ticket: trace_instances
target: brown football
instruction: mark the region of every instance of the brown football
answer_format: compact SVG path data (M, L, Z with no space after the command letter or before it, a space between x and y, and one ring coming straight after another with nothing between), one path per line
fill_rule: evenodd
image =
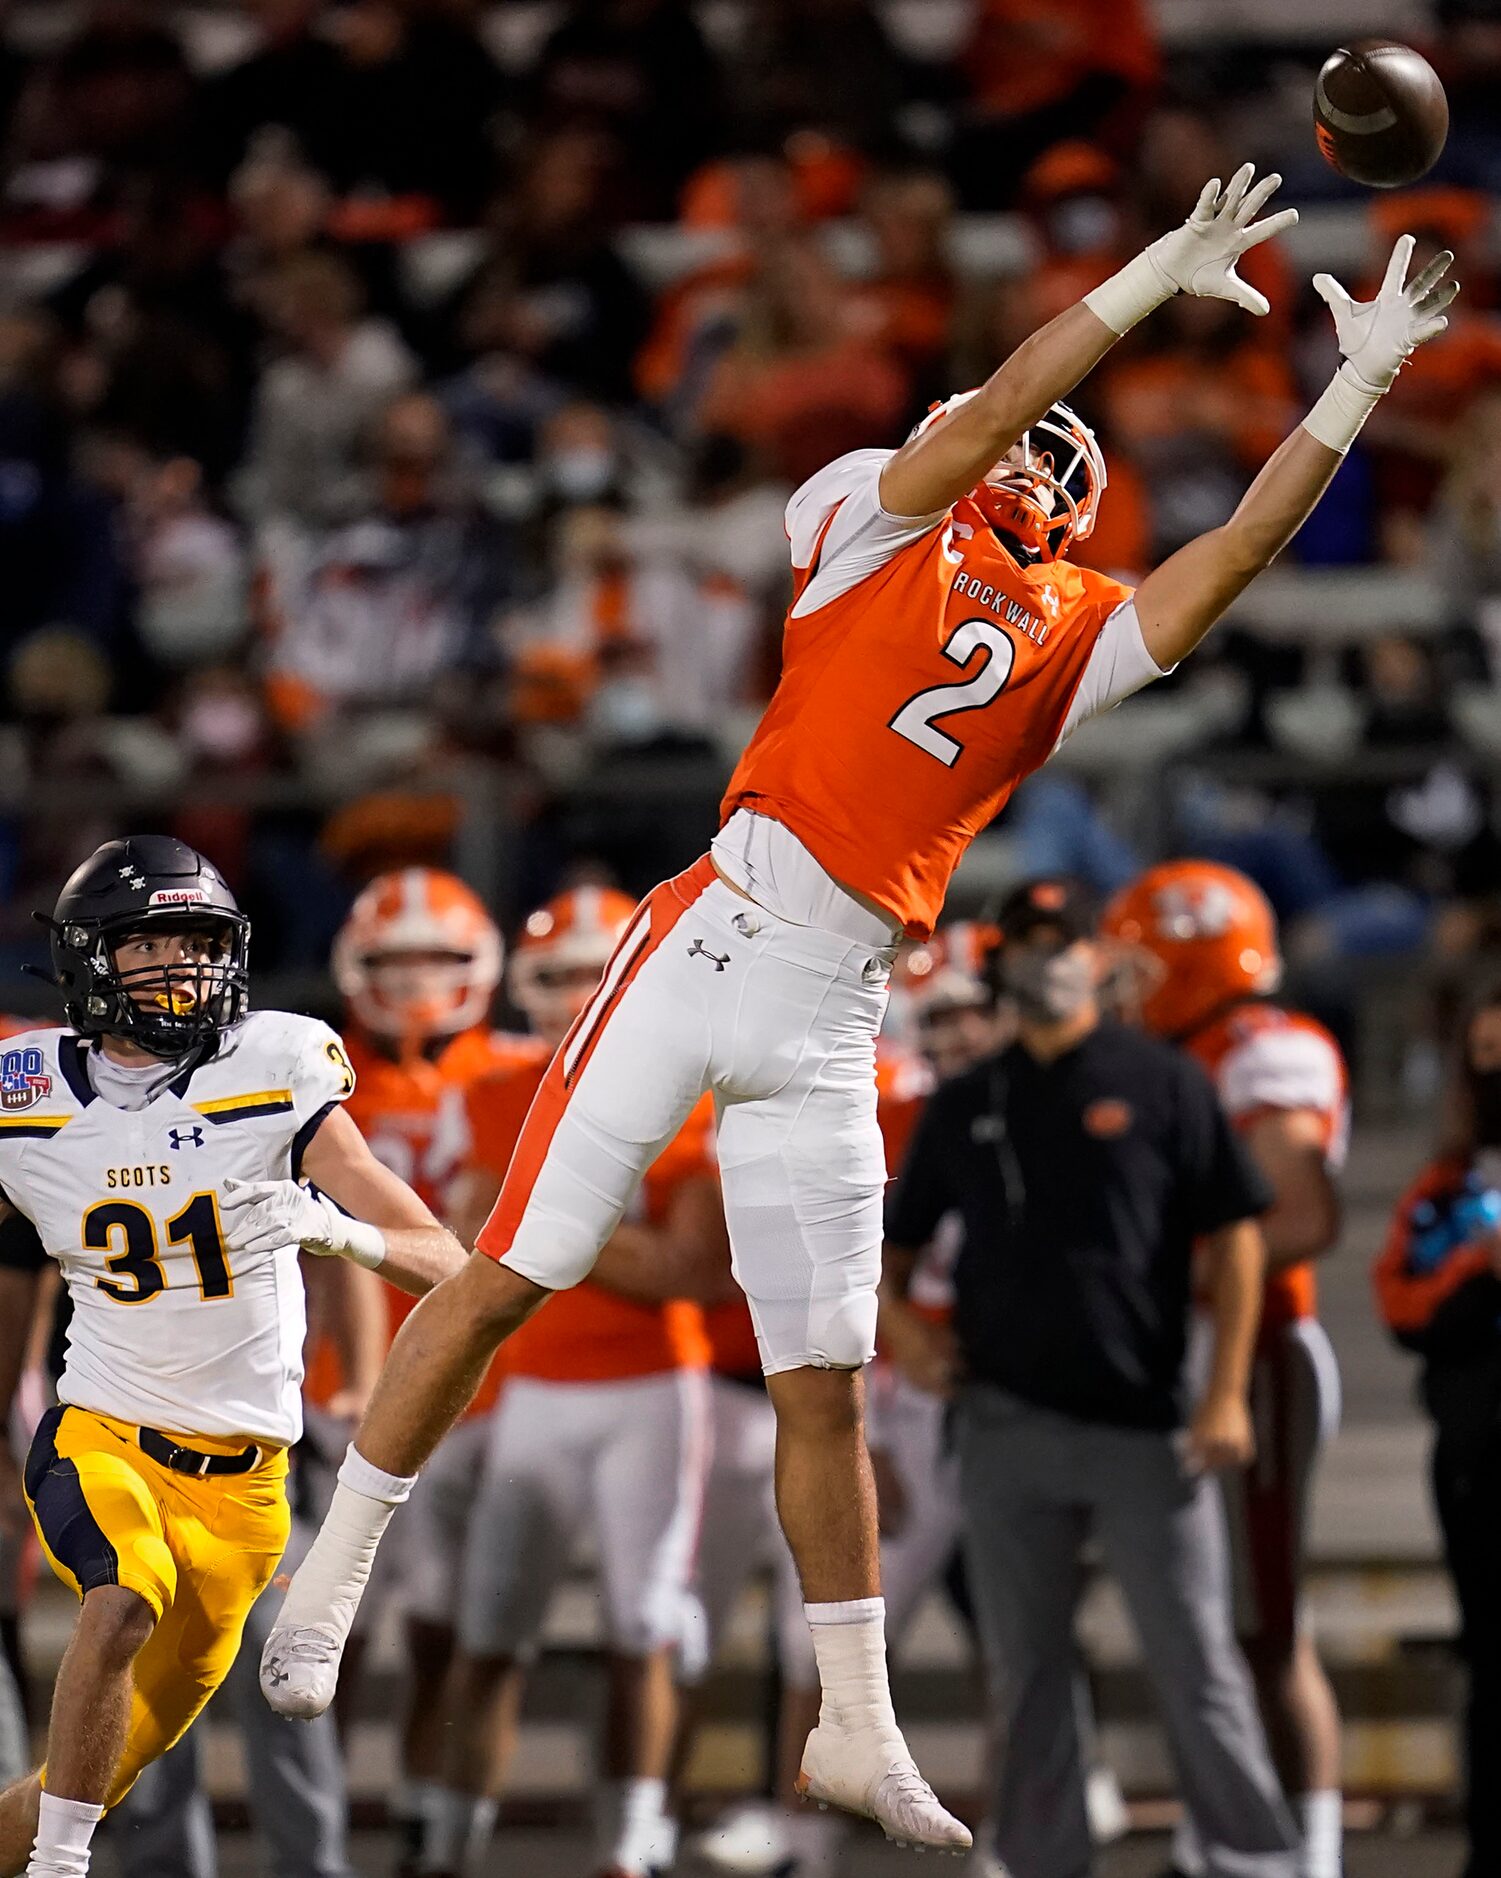
M1450 116L1445 91L1433 67L1412 48L1389 40L1366 37L1339 48L1323 64L1316 83L1314 101L1315 132L1320 151L1335 169L1357 183L1385 188L1413 183L1431 168L1444 148Z

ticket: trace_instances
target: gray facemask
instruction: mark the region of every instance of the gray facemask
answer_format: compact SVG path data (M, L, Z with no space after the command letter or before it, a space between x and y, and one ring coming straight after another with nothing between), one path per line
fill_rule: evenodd
M1090 951L1076 945L1049 953L1030 946L1014 947L1002 960L1002 980L1006 990L1015 999L1022 1020L1038 1024L1064 1022L1078 1015L1097 994L1095 963Z

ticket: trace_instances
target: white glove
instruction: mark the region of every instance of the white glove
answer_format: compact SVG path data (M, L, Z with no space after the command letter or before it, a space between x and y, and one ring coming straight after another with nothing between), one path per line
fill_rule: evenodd
M254 1254L274 1251L295 1244L314 1256L342 1256L373 1269L385 1259L385 1238L378 1228L345 1215L331 1200L290 1180L243 1181L230 1177L224 1181L219 1208L226 1248L232 1252Z
M1411 283L1404 285L1415 238L1407 233L1396 242L1376 299L1358 304L1329 273L1314 276L1312 286L1331 308L1345 369L1367 390L1381 394L1390 387L1403 363L1417 347L1442 333L1449 325L1444 313L1459 292L1459 283L1443 280L1455 256L1447 250L1437 255Z
M1218 177L1205 184L1191 217L1179 228L1159 238L1116 275L1085 297L1085 302L1114 332L1123 333L1176 292L1226 299L1261 317L1270 311L1269 301L1235 273L1236 263L1246 252L1298 222L1298 211L1291 207L1258 221L1254 220L1283 180L1275 172L1252 186L1255 165L1246 163L1222 190Z

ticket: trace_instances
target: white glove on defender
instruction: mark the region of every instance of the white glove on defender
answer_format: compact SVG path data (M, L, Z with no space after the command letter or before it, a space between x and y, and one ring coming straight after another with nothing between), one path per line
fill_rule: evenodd
M1085 297L1085 303L1115 332L1122 335L1175 292L1229 300L1258 317L1270 312L1269 301L1236 274L1235 264L1246 252L1298 222L1298 210L1289 207L1258 222L1256 218L1283 180L1275 172L1253 186L1254 164L1246 163L1222 191L1218 177L1205 184L1191 217L1179 228L1159 238L1117 274Z
M1443 280L1455 256L1448 250L1437 255L1411 283L1403 285L1414 246L1414 237L1406 233L1396 242L1376 299L1358 304L1332 276L1324 272L1313 277L1312 286L1332 310L1338 343L1348 370L1368 390L1380 393L1390 388L1402 364L1418 346L1441 334L1449 325L1444 312L1459 292L1459 283Z
M345 1215L331 1200L290 1180L243 1181L230 1177L224 1181L219 1210L227 1250L251 1254L272 1251L295 1244L314 1256L341 1256L372 1269L385 1257L385 1238L378 1228Z

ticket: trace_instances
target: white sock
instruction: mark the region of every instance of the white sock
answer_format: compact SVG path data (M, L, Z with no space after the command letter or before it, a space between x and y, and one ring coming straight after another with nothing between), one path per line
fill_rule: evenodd
M40 1795L39 1822L32 1853L26 1869L27 1878L82 1878L89 1871L91 1838L105 1811L102 1806L55 1796L44 1789Z
M425 1840L426 1824L435 1784L425 1780L403 1777L399 1783L391 1808L391 1815L405 1849L419 1851Z
M339 1470L339 1481L361 1495L394 1506L403 1502L408 1498L417 1477L390 1474L369 1463L351 1443Z
M805 1603L804 1610L810 1628L822 1692L820 1724L829 1723L843 1730L874 1729L899 1735L890 1693L884 1630L885 1605L882 1597L827 1603Z
M1192 1817L1184 1810L1173 1837L1171 1860L1173 1867L1187 1878L1204 1878L1207 1869L1201 1843Z
M479 1862L479 1857L493 1835L499 1811L498 1801L432 1784L429 1789L426 1832L420 1866L423 1872L464 1872Z
M659 1817L652 1839L650 1859L650 1866L655 1871L670 1871L677 1865L681 1841L681 1828L679 1820L664 1810Z
M282 1629L314 1624L332 1625L342 1641L348 1635L371 1572L378 1544L397 1505L406 1500L417 1477L394 1476L369 1464L351 1444L345 1456L325 1520L287 1592L276 1625Z
M666 1780L652 1777L632 1777L605 1783L599 1792L596 1810L597 1859L602 1866L616 1867L636 1878L644 1878L650 1870L665 1808L667 1789Z
M1342 1822L1343 1795L1338 1789L1308 1792L1296 1798L1295 1805L1303 1840L1299 1870L1300 1878L1342 1878Z

